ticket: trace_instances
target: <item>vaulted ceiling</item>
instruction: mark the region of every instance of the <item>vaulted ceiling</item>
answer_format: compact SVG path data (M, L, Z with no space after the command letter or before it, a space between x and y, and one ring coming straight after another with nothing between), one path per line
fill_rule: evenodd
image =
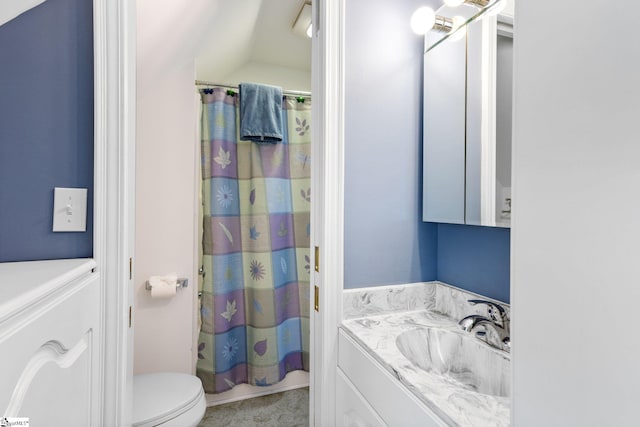
M305 0L217 0L208 2L213 12L209 11L210 16L201 32L201 37L196 53L196 67L198 77L221 78L249 62L292 68L309 72L311 67L311 39L292 32L292 25Z

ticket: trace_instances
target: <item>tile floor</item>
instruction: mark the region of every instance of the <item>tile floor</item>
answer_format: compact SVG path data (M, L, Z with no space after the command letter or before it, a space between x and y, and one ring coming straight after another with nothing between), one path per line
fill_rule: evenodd
M218 427L253 426L280 427L305 427L309 425L309 392L307 387L293 390L207 408L205 415L198 427Z

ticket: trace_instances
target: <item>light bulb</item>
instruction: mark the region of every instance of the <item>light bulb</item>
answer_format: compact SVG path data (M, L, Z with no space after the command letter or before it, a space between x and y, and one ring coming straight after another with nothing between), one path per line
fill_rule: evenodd
M445 5L449 6L450 7L455 7L459 6L464 3L465 0L444 0Z
M412 14L411 20L411 27L414 32L419 35L423 35L430 30L433 26L435 22L435 13L432 8L426 7L421 7Z
M312 38L312 23L310 23L306 31L306 35L310 38Z
M455 16L451 19L453 20L452 32L456 32L448 39L453 42L460 40L466 36L467 27L459 28L467 21L461 16Z

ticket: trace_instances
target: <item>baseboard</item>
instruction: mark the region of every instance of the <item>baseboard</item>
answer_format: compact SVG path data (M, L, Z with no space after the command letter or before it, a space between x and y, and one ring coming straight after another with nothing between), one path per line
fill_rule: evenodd
M304 371L294 371L287 374L285 378L280 382L271 386L263 387L254 386L246 384L240 384L228 391L216 394L206 394L207 406L214 406L267 395L292 390L309 386L309 373Z

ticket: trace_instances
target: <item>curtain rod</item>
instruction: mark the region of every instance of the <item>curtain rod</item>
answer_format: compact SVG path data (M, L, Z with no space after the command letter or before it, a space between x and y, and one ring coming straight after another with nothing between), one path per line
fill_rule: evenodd
M235 89L239 89L239 86L237 85L222 84L200 80L196 80L195 83L196 85L205 86L217 86L225 88ZM301 96L306 97L311 97L311 93L306 91L283 90L283 95Z

